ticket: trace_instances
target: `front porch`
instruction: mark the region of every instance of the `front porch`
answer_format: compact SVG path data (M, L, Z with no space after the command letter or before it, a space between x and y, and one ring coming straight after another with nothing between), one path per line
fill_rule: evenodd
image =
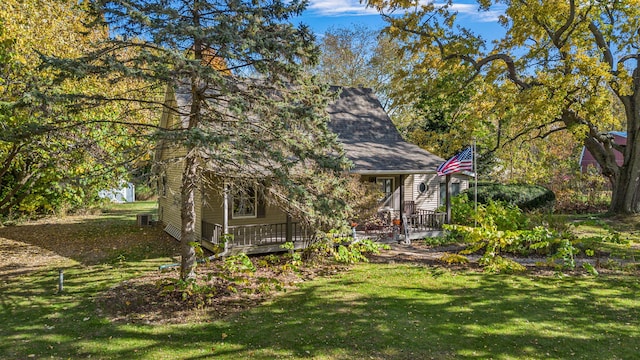
M383 242L403 242L407 243L413 240L422 239L426 237L433 237L442 235L442 226L445 222L447 213L443 213L429 210L412 210L401 216L402 211L384 209L379 211L376 217L370 221L356 225L356 238L360 239L367 238Z
M409 242L413 240L441 235L446 214L425 210L417 210L409 214L405 214L400 222L400 211L381 211L374 222L358 225L351 235L358 239L368 239L381 242ZM303 249L310 245L316 234L310 229L297 222L282 223L229 226L227 231L230 236L228 247L231 253L241 253L254 254L286 251L281 246L288 242L292 243L295 249ZM202 246L213 251L219 250L223 238L224 230L222 225L209 222L202 221Z
M242 253L252 254L276 252L284 251L282 245L288 242L293 243L295 249L301 249L309 246L315 235L311 230L299 223L295 222L285 222L287 223L260 224L229 226L227 232L230 238L228 247L232 253ZM213 250L222 244L224 230L222 225L208 222L202 220L202 243L204 247Z

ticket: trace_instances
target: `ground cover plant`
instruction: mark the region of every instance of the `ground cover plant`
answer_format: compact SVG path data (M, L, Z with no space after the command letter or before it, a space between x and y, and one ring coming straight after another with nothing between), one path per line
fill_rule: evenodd
M487 272L523 272L527 270L520 258L533 256L538 257L537 265L544 266L558 270L574 270L578 267L582 268L592 275L598 275L598 268L624 267L632 270L638 268L637 257L640 253L640 247L632 229L616 229L618 223L624 223L619 217L608 219L602 215L588 216L576 215L572 217L555 215L543 212L526 212L513 204L491 200L476 205L465 196L453 198L452 224L444 225L447 235L439 239L429 239L428 243L438 243L443 244L456 243L465 244L456 254L446 254L446 263L469 262L467 255L480 254L478 262Z
M171 306L157 303L160 299L169 303L180 299L155 296L172 285L165 280L178 275L156 271L159 265L174 262L176 241L165 236L160 229L136 227L134 213L148 210L139 207L122 211L118 207L100 217L80 217L0 228L1 273L0 294L0 358L14 359L37 358L172 359L176 358L257 359L290 358L341 359L363 358L384 359L520 358L529 359L576 358L593 359L634 358L640 348L640 284L635 269L603 269L597 277L585 272L558 274L530 270L522 276L480 273L477 262L447 266L434 257L398 256L409 248L383 251L368 263L326 266L323 273L313 273L302 265L292 272L294 256L238 257L199 266L202 277L207 269L233 269L235 279L225 279L215 299L228 298L228 302L217 301L194 303L191 314L172 317L161 310L171 311ZM11 264L6 260L21 254L21 250L28 250L30 260L42 255L40 266L29 268ZM62 293L56 292L59 268L64 269L65 287ZM587 233L590 219L564 219L583 222L577 227ZM609 225L623 236L637 236L614 225ZM625 229L636 229L634 223L627 223ZM431 248L422 246L427 256Z

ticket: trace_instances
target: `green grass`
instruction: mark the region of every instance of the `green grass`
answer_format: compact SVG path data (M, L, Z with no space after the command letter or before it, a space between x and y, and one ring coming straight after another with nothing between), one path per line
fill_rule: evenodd
M561 277L490 275L472 272L458 272L422 265L392 264L361 264L338 276L313 280L258 307L223 320L182 325L152 325L111 323L97 311L94 301L100 292L169 261L168 254L139 252L125 257L124 264L115 264L107 258L100 264L88 265L75 261L65 269L65 292L56 294L58 269L52 268L0 281L0 359L50 358L135 359L272 359L277 358L312 359L631 359L640 353L640 281L636 276L618 275ZM122 218L123 224L130 224L138 208ZM124 225L134 235L138 234L135 226Z
M316 280L251 311L217 322L186 325L156 326L112 324L97 314L91 298L96 292L131 276L131 270L100 266L89 269L79 268L68 271L67 292L56 296L54 289L56 272L43 273L2 289L3 302L0 358L26 358L31 354L38 358L75 358L84 357L116 359L145 358L152 359L193 358L240 359L303 358L336 359L370 358L379 359L455 358L468 359L559 359L563 358L592 359L634 358L640 349L640 283L633 277L585 278L517 277L452 272L417 265L360 265L339 277Z
M636 216L618 217L611 218L604 215L572 215L561 217L562 221L573 224L571 230L582 240L586 246L610 255L615 258L625 261L629 260L635 262L640 261L640 217Z

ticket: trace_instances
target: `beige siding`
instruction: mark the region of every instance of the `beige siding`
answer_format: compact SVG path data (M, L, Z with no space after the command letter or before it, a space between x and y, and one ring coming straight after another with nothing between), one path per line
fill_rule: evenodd
M182 146L178 146L164 142L160 142L156 150L155 159L157 161L159 170L159 185L158 210L159 220L166 225L172 225L180 230L182 226L181 215L181 187L184 164L183 158L186 153L186 149ZM168 129L181 127L181 125L178 121L179 117L175 114L167 110L176 106L174 95L169 89L165 95L165 101L168 105L163 112L160 122L160 126ZM196 208L196 231L198 238L201 234L202 196L201 192L196 192L195 200Z
M229 226L263 224L286 223L286 213L276 206L271 205L267 205L265 211L265 217L255 218L229 219ZM210 223L222 225L223 223L223 200L221 195L217 192L210 192L203 208L203 220Z
M159 187L160 193L158 198L159 204L160 221L166 224L170 224L180 229L181 227L181 216L180 212L181 206L181 192L180 194L182 171L182 162L169 162L163 166L164 172L160 177L164 176L165 190L162 189L162 179Z
M461 177L455 176L453 176L454 181L460 182L461 185L460 186L461 191L468 189L469 189L470 180L471 181L473 181L472 177L471 179L465 176L464 177L460 176Z
M166 188L163 193L160 187L161 193L158 198L159 208L159 220L166 225L170 224L180 229L182 225L181 214L181 188L183 165L184 161L173 161L167 163L163 166L164 172ZM201 191L196 191L195 197L196 225L196 233L199 239L201 232L201 221L203 213L202 205L203 199Z
M415 175L407 175L404 179L404 196L403 201L407 202L412 201L414 201L416 189L414 185L414 179Z
M444 199L440 199L440 187L445 181L445 176L441 177L434 174L415 174L407 177L405 181L405 201L414 201L417 210L436 210L441 203L444 203ZM469 188L469 179L465 176L459 176L453 175L451 181L453 183L460 183L460 192ZM422 193L419 191L421 182L425 184L427 188L425 192Z
M434 210L438 207L439 181L439 177L434 174L415 174L413 177L412 189L414 195L412 201L415 201L416 210ZM419 188L421 183L425 184L427 188L423 193L420 193Z
M211 188L206 191L207 196L203 198L203 204L202 219L207 222L220 225L223 225L223 205L222 184L220 180L213 179L208 182L217 188ZM229 213L229 226L264 224L285 223L287 218L286 213L277 206L267 203L264 217L233 219ZM230 196L229 201L233 201Z

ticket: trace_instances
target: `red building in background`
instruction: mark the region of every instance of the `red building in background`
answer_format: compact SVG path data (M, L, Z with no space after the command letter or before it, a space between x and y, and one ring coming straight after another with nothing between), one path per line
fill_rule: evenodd
M599 169L599 165L591 153L584 146L580 158L580 164L582 172L586 172L589 166L594 166ZM627 141L627 132L613 131L608 133L613 135L615 144L625 145ZM623 165L623 154L614 149L617 165Z

